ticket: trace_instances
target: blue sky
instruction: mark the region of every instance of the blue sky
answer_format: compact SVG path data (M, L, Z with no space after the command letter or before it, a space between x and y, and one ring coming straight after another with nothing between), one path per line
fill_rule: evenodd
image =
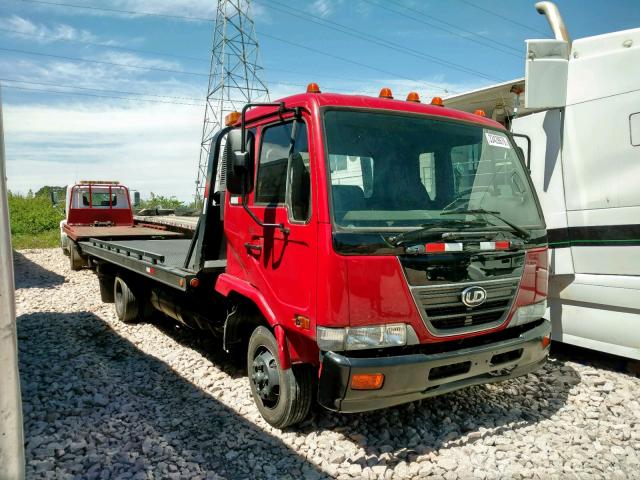
M117 178L148 196L149 191L191 200L197 169L213 23L216 0L45 0L56 3L158 14L167 16L134 15L19 0L3 0L0 9L0 80L3 92L9 189L25 192L47 184L64 185L80 178ZM252 7L265 77L272 99L301 91L310 80L319 83L323 90L371 94L389 85L399 97L414 89L424 97L444 96L524 76L524 39L551 37L546 20L535 12L532 1L512 0L299 0L253 0ZM558 0L558 4L573 39L640 26L640 7L637 1ZM170 16L189 16L196 20L177 19ZM76 59L94 60L86 64Z

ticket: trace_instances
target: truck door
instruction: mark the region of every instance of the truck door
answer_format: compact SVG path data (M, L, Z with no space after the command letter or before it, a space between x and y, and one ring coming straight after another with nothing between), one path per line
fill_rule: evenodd
M313 320L315 313L316 269L316 245L317 229L316 216L312 209L313 188L312 183L313 152L309 149L307 123L301 120L290 120L264 126L258 131L255 186L253 192L249 197L248 206L259 219L266 223L279 223L284 225L285 231L275 228L263 228L256 223L243 211L246 228L238 237L244 237L241 254L246 258L245 264L247 280L259 289L267 300L282 325L286 327L293 325L295 315L303 315Z

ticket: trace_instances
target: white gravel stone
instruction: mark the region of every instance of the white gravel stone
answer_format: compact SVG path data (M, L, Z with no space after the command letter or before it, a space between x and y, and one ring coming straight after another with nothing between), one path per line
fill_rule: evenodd
M470 388L413 404L364 414L341 415L319 410L301 425L283 432L264 423L252 402L244 368L225 357L218 340L174 325L158 314L148 323L126 325L117 321L112 305L101 304L96 276L90 271L70 272L67 258L54 249L24 251L16 253L16 297L28 478L90 478L190 478L211 480L245 478L319 479L324 478L360 479L443 478L449 479L554 478L640 478L640 368L637 363L615 365L598 353L577 362L563 354L554 355L542 370L511 381Z

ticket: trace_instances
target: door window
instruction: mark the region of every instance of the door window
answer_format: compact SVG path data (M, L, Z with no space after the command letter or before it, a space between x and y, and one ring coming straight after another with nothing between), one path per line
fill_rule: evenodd
M301 121L294 121L265 128L262 133L262 141L257 176L255 202L261 204L275 205L287 203L290 208L292 219L299 221L305 221L309 218L310 208L310 165L306 124Z

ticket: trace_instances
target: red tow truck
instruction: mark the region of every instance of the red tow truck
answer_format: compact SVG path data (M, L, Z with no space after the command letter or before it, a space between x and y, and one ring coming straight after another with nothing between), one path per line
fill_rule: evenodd
M77 242L92 238L111 239L158 238L181 237L181 234L168 231L163 226L138 224L134 222L129 189L125 186L116 181L106 181L84 180L67 187L65 210L65 219L60 222L60 242L63 252L69 256L71 270L78 270L87 264L87 260L82 255Z
M524 155L502 125L484 117L442 107L440 98L424 105L413 92L405 100L393 99L390 89L382 89L379 98L322 93L316 84L310 84L306 92L271 103L250 104L227 116L227 126L212 137L205 205L193 239L113 240L91 239L77 244L97 273L107 301L114 301L118 317L125 322L141 319L155 309L190 327L219 332L226 350L245 354L253 399L267 423L280 428L300 422L308 414L314 396L323 407L342 412L366 411L427 398L467 386L503 380L526 374L542 366L548 354L550 325L544 318L547 290L547 236L543 217L527 170Z

